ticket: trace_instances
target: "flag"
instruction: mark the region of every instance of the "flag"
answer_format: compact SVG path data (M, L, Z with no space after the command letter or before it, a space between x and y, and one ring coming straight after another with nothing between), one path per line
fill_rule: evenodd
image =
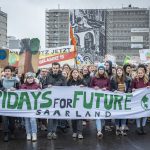
M124 64L130 63L131 59L131 56L127 55L126 56L124 60Z

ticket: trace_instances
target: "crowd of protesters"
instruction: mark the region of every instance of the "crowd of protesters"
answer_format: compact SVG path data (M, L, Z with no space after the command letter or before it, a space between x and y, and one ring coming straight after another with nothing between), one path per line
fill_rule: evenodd
M114 66L111 61L106 61L106 62L97 66L93 65L88 66L84 66L80 69L76 68L71 68L67 63L62 66L57 62L53 63L51 68L44 68L40 69L37 73L32 72L28 72L20 75L17 70L10 66L6 66L1 73L0 82L0 90L5 91L10 91L26 89L27 90L40 89L49 88L53 86L74 86L78 86L82 87L84 86L92 88L96 90L100 89L104 91L108 90L114 92L118 92L116 91L127 93L135 91L137 89L146 87L149 88L150 84L150 68L144 64L140 64L137 66L129 64L125 64L124 66ZM67 127L72 127L72 137L74 138L83 139L83 124L85 127L88 120L70 120L48 119L22 118L17 118L5 116L1 116L0 121L2 126L1 129L3 133L3 138L6 143L11 139L15 138L14 131L16 127L16 119L23 123L25 127L27 140L36 141L38 129L45 130L47 131L47 139L52 140L57 139L57 128L61 129L65 134ZM100 140L103 136L103 129L111 131L112 129L112 124L115 129L116 136L127 136L128 126L128 119L120 119L111 120L97 119L95 120L97 133L97 136ZM136 125L136 132L140 135L146 134L145 125L146 127L147 118L139 118L135 119Z

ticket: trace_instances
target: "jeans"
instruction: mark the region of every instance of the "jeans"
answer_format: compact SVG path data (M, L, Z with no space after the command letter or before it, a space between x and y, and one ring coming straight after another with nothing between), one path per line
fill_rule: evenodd
M142 126L143 128L146 124L147 118L145 117L143 118L136 119L136 123L138 129L139 128Z
M58 120L56 119L49 119L48 122L48 132L52 132L52 133L56 132L58 123Z
M100 131L101 132L103 127L105 123L105 120L101 119L96 119L96 125L97 131Z
M73 133L83 134L82 133L83 129L82 120L72 120L72 125Z
M36 118L25 118L25 123L26 133L28 134L37 133L37 125Z
M10 132L12 135L14 133L15 127L15 118L14 117L2 116L3 132L6 133Z
M125 128L126 124L126 119L116 119L115 121L116 127L121 127Z

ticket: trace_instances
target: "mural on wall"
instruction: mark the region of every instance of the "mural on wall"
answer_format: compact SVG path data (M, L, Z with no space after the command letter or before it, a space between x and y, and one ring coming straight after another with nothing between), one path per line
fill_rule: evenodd
M79 53L82 55L84 60L87 61L87 57L89 59L88 62L94 63L94 61L101 60L106 53L105 38L105 12L104 10L94 9L77 9L75 10L70 10L70 19L72 27L74 31L74 35L76 39L77 45L78 54Z

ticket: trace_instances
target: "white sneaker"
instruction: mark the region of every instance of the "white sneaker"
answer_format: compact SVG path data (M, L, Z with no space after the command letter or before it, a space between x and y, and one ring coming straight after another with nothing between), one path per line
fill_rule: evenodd
M77 137L77 133L73 133L72 137L75 138Z
M78 139L83 139L83 135L82 134L78 134Z
M47 135L47 139L50 140L52 139L52 133L50 131Z
M98 131L97 133L97 137L100 139L104 138L103 137L103 133L102 135L101 131Z
M32 139L33 143L35 141L37 141L37 135L38 134L34 133L32 135Z
M31 134L28 133L27 136L27 140L31 140Z
M52 139L56 140L57 138L57 136L55 132L52 134Z

